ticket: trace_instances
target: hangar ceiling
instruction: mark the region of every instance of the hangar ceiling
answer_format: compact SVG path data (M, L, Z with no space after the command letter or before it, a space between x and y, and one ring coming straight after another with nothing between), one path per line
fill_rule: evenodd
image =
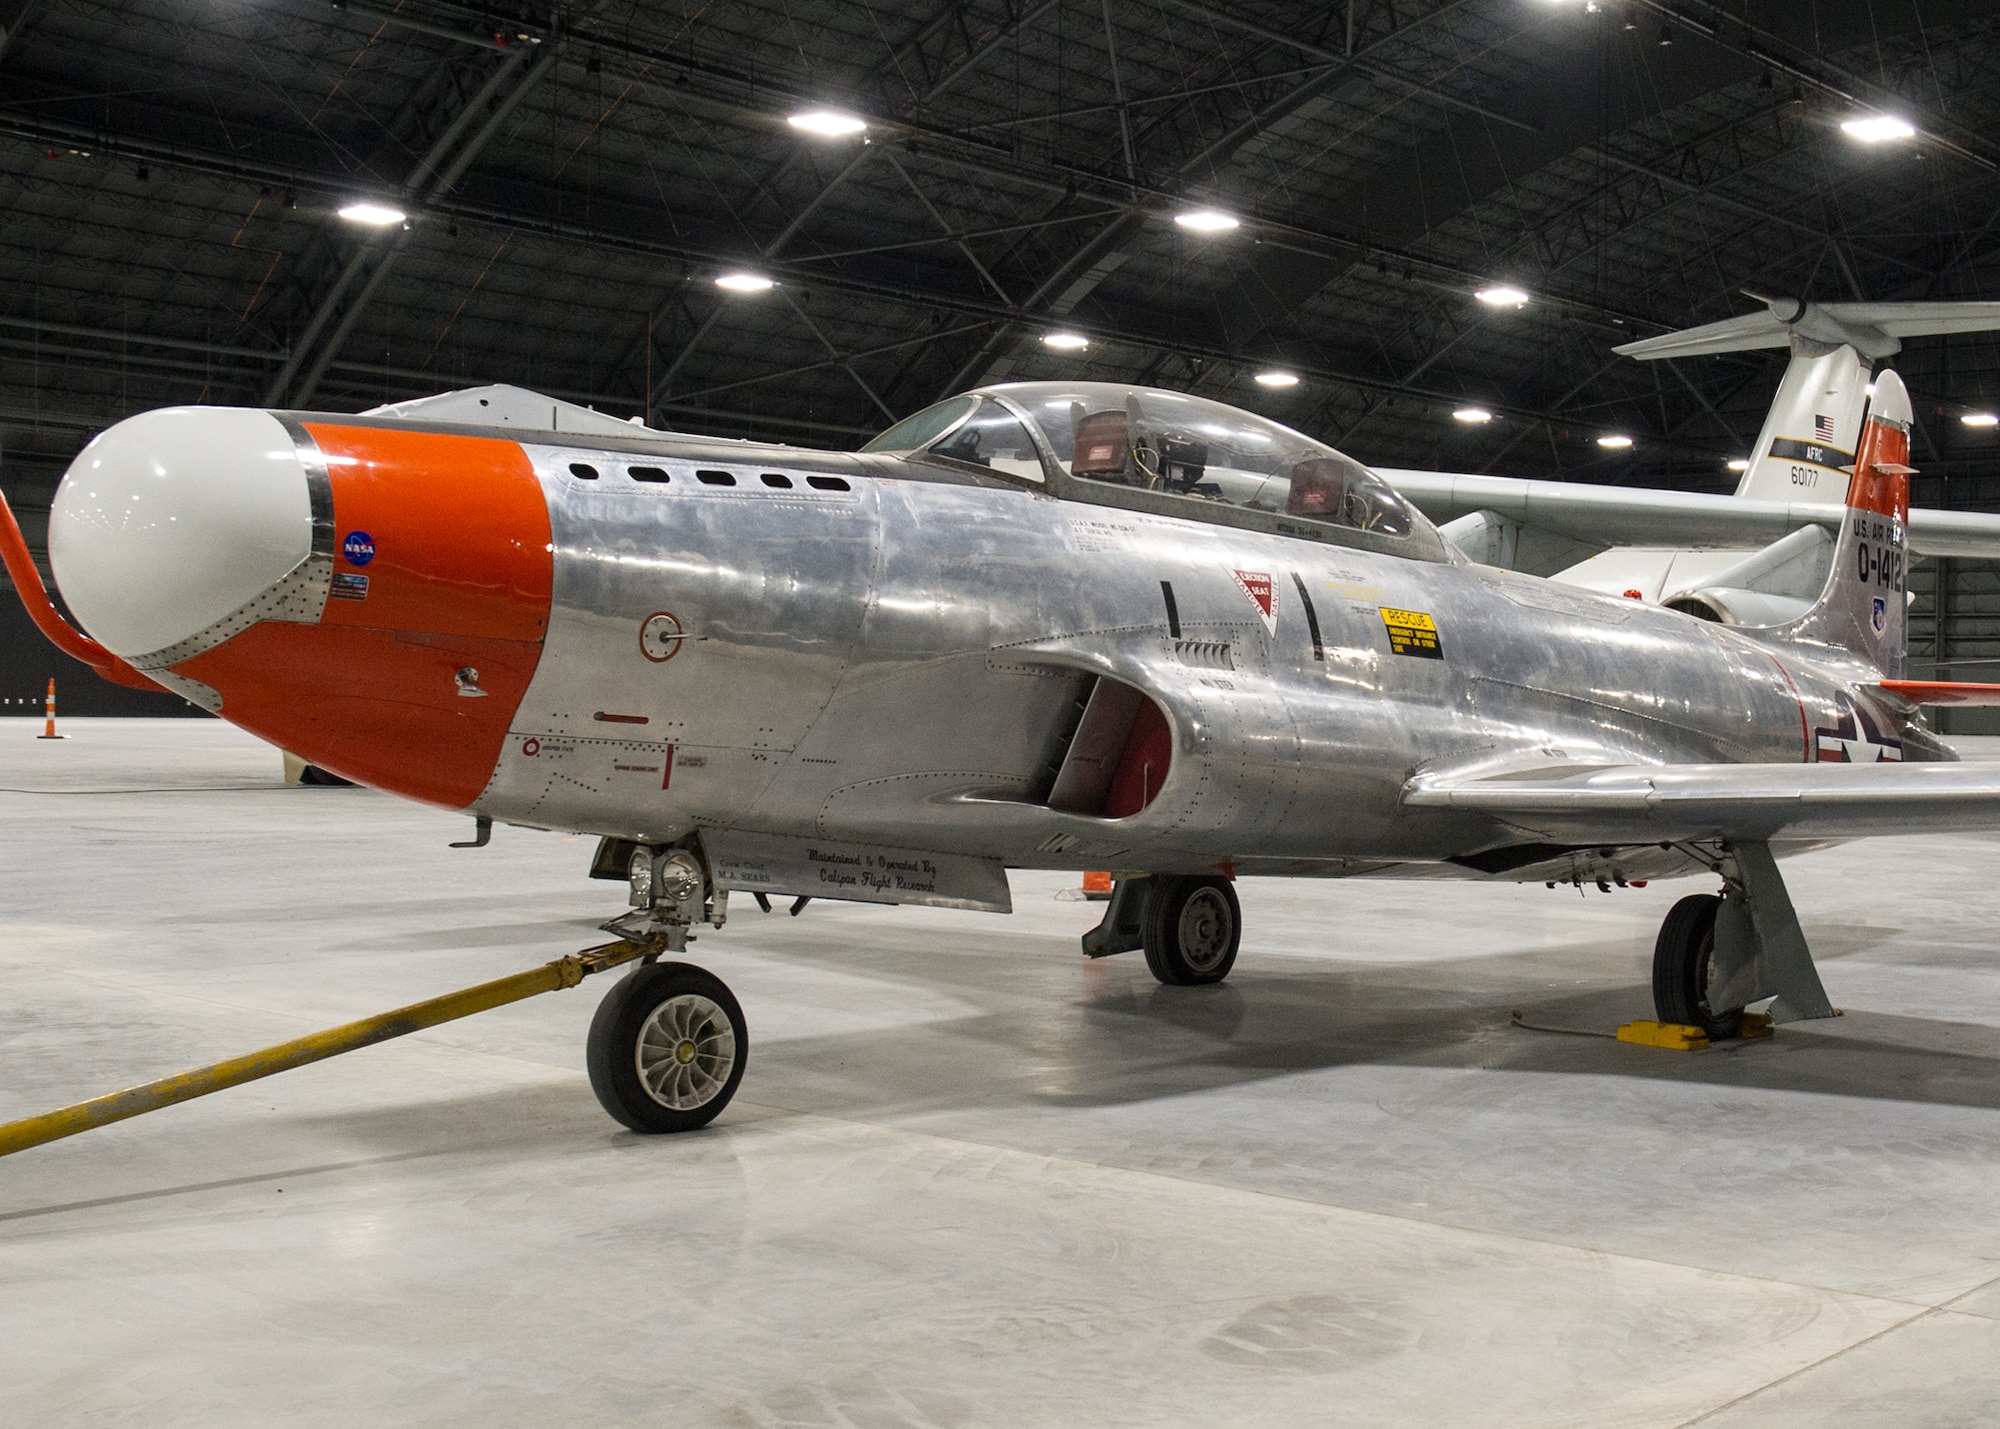
M0 0L0 257L0 471L29 524L87 434L127 413L180 401L356 408L466 384L511 381L667 426L846 446L949 392L984 380L1089 374L1198 390L1266 412L1377 463L1721 489L1725 459L1748 448L1782 364L1772 353L1640 365L1611 355L1614 344L1747 311L1743 290L1833 300L2000 296L2000 3L1825 0L1231 0L810 0L488 5L450 0ZM1982 505L1996 440L1955 418L2000 401L2000 343L1984 336L1918 340L1897 360L1920 404L1921 500ZM1855 144L1838 122L1875 109L1907 116L1922 132L1906 143ZM785 121L816 105L866 117L864 136L816 139ZM370 230L336 216L357 198L399 205L409 224ZM1171 221L1191 204L1227 209L1242 227L1201 236ZM778 280L761 295L721 292L713 279L741 267ZM1483 307L1472 292L1502 280L1533 295L1521 309ZM1080 354L1041 344L1056 325L1092 339ZM1250 380L1271 365L1303 379L1280 393ZM1470 401L1499 417L1471 429L1449 415ZM1636 445L1608 457L1593 439L1615 429Z

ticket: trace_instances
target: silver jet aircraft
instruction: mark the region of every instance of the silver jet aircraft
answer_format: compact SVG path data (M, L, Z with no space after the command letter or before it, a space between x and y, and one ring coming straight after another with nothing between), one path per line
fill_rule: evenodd
M1750 1004L1772 997L1779 1021L1831 1013L1774 858L1790 850L1859 835L1990 827L2000 821L2000 770L1963 765L1925 728L1921 706L1995 691L1903 681L1909 407L1901 382L1885 371L1860 443L1832 568L1817 602L1785 625L1741 629L1472 563L1383 480L1337 451L1258 416L1178 393L1092 382L995 385L923 410L851 455L656 432L510 388L474 389L355 416L206 408L160 410L118 423L78 455L53 504L50 554L63 595L92 640L61 624L14 539L16 578L50 636L115 678L159 683L339 775L491 821L600 835L592 875L624 882L630 910L606 926L678 953L699 924L724 925L732 895L838 898L1008 911L1007 868L1111 868L1117 887L1086 954L1138 951L1165 984L1217 983L1239 952L1238 876L1383 877L1610 884L1705 873L1722 885L1676 904L1658 938L1654 993L1660 1019L1730 1036ZM704 1125L735 1093L748 1047L742 1011L719 979L684 962L648 962L605 997L587 1048L593 1085L612 1116L651 1132Z

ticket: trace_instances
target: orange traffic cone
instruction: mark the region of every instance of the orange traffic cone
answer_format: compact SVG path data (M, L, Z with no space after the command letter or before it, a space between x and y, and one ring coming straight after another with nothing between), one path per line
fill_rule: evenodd
M56 733L55 722L56 700L55 681L52 676L48 683L45 701L45 731L37 738L50 740L66 738Z

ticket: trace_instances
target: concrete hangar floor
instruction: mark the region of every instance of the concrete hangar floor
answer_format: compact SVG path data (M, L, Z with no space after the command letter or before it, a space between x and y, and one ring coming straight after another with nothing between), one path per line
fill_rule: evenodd
M1843 1018L1693 1055L1514 1029L1508 1017L1603 1029L1649 1014L1649 943L1679 885L1581 898L1571 889L1245 883L1245 954L1223 988L1161 988L1136 954L1089 964L1076 947L1096 908L1055 896L1074 878L1019 876L1015 917L817 904L796 920L746 909L692 950L742 997L754 1044L743 1092L710 1130L682 1137L635 1137L598 1109L581 1068L596 982L0 1160L0 1422L12 1425L1154 1425L1158 1424L1919 1425L2000 1422L2000 1018L1998 838L1864 843L1794 861L1787 874ZM213 721L71 721L65 743L37 743L32 721L0 720L0 1120L21 1116L538 963L591 942L619 889L582 878L589 842L503 829L479 852L447 851L467 822L360 790L281 787L276 753Z

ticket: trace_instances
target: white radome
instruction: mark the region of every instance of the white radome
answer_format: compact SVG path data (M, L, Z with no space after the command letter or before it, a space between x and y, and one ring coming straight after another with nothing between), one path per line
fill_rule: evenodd
M311 506L304 466L284 425L264 410L182 406L145 413L113 425L87 445L68 469L52 504L48 536L51 566L62 595L88 634L127 659L150 654L195 635L260 595L311 554Z

